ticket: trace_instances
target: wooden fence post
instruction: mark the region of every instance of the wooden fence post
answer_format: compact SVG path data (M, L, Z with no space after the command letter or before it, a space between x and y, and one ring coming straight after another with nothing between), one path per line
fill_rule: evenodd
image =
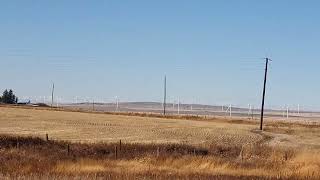
M119 150L121 153L122 147L122 143L120 139L119 146Z
M118 157L118 149L116 145L115 147L115 159L119 158Z
M16 148L19 149L19 141L17 140L16 144Z
M69 156L70 154L70 145L68 143L67 148L67 152Z
M160 152L160 148L158 146L157 151L157 157L159 157Z
M49 137L47 133L46 136L46 141L49 141Z

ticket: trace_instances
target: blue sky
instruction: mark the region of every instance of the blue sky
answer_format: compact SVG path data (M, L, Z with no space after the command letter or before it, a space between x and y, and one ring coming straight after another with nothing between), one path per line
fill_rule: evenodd
M273 59L270 67L266 103L266 107L279 107L285 105L294 107L298 104L306 108L319 109L320 103L318 78L320 74L319 50L320 46L320 1L273 0L267 1L245 0L240 1L232 0L215 1L167 0L158 1L140 0L131 1L127 0L94 1L58 0L52 1L28 0L24 1L10 0L0 2L0 39L1 89L10 88L14 89L18 96L50 96L50 86L53 81L56 85L56 94L64 99L72 99L76 96L99 100L110 101L116 96L125 101L162 101L163 74L168 76L168 91L169 101L180 99L184 103L231 104L245 106L250 103L256 106L260 106L264 65L263 57L267 56Z

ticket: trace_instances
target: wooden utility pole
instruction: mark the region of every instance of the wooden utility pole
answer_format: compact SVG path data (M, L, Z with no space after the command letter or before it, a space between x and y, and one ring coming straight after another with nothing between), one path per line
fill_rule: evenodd
M262 100L261 115L260 126L260 130L263 130L263 126L264 110L265 99L266 85L267 78L268 64L270 60L271 62L271 59L267 58L264 59L266 60L265 67L265 71L264 80L263 93Z
M163 108L163 114L166 115L166 75L164 78L164 95Z
M55 86L53 82L52 91L52 97L51 101L52 99L51 103L51 107L53 107L54 93Z

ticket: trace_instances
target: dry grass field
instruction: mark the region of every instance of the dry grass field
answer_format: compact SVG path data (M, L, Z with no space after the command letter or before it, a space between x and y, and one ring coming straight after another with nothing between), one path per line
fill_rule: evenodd
M96 178L111 179L139 179L143 178L152 179L258 179L320 179L320 138L319 125L294 124L267 121L264 132L259 132L257 122L238 120L209 119L172 117L168 118L121 115L59 111L40 109L10 107L0 107L0 162L6 162L0 165L0 178L63 179L75 178L90 179ZM50 142L43 140L47 132L49 136ZM67 144L71 146L67 154ZM117 147L117 158L115 154L115 147ZM122 143L121 149L119 143L120 139Z
M255 128L251 125L226 123L217 123L205 121L198 121L174 119L170 119L130 116L118 115L112 115L85 113L41 110L16 108L1 108L0 115L0 132L7 134L29 135L38 136L44 136L47 132L51 138L58 140L65 140L77 142L113 142L121 140L132 143L177 143L200 144L210 143L214 141L227 142L231 141L232 143L241 144L259 141L264 137L251 131Z

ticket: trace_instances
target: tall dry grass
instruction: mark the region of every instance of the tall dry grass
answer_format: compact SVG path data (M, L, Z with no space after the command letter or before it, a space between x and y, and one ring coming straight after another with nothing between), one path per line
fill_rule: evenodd
M0 178L45 179L68 179L72 178L89 179L99 178L108 179L139 179L143 178L152 179L255 179L320 179L320 158L319 151L315 150L299 149L273 148L265 145L253 144L241 146L237 146L218 144L211 144L201 147L197 147L181 144L127 144L122 142L120 149L120 143L106 144L86 144L51 141L46 141L39 138L27 137L18 137L1 135L0 141ZM118 151L116 158L115 151L116 146ZM68 143L70 150L68 154Z

